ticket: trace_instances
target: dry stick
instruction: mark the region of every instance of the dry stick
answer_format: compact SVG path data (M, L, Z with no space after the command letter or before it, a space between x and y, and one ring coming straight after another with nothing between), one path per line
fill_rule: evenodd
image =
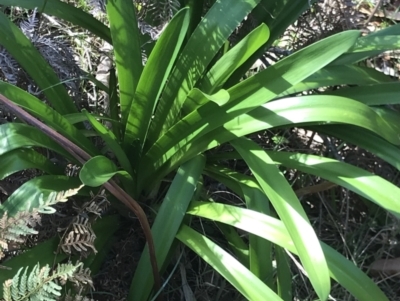
M378 1L375 6L371 13L370 14L368 18L364 24L367 25L371 20L374 16L378 9L381 5L383 0L378 0Z
M110 180L103 185L109 191L130 209L132 210L137 217L143 230L148 246L154 279L154 288L156 292L160 289L161 283L156 260L154 243L151 231L151 229L146 216L142 208L137 202L112 180ZM89 154L78 146L60 134L56 131L37 119L5 97L4 95L0 94L0 100L8 110L14 113L22 120L33 126L38 128L51 138L62 146L82 164L83 164L92 157ZM162 300L162 296L158 296L157 300Z

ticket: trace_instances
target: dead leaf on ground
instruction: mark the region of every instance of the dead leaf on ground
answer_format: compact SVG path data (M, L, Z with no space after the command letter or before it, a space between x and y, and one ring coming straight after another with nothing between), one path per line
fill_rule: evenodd
M382 274L388 276L392 276L397 275L395 276L400 276L400 258L396 258L392 259L381 259L377 260L370 265L370 274L373 275L377 275Z

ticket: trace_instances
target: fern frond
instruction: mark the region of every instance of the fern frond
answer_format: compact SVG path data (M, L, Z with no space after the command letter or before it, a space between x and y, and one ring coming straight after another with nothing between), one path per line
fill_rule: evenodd
M11 287L13 282L10 278L10 280L6 280L3 284L3 297L4 301L12 301L11 291Z
M91 199L89 202L85 202L82 206L74 206L74 210L75 208L81 216L82 213L93 214L98 217L100 217L106 210L110 204L108 200L104 189L100 191L95 196L91 191L90 193Z
M76 287L84 286L88 286L94 290L94 288L93 281L91 276L91 272L89 268L85 268L83 267L85 266L81 265L78 270L74 273L73 277L70 279L68 280L74 283Z
M68 294L61 299L59 300L62 301L94 301L96 300L92 299L82 296L78 294L71 294L70 290L68 293Z
M8 217L7 212L0 218L0 259L4 257L4 253L3 251L8 249L8 244L11 240L16 243L23 243L25 239L24 238L25 236L37 234L38 232L33 229L40 220L40 216L35 212L27 213L29 212L18 212L15 217Z
M40 197L39 202L40 206L37 208L38 212L46 214L51 214L56 212L56 210L50 206L54 205L61 202L65 202L69 200L67 199L72 196L77 194L79 190L84 186L82 185L77 188L64 191L56 192L51 192L48 197L44 200L43 193Z
M13 300L17 300L19 297L19 291L18 284L20 281L20 273L22 272L23 268L20 268L17 273L13 278L12 280L11 291L11 295ZM26 267L24 274L26 275L27 269ZM22 293L23 289L22 287L21 290L22 295L25 293ZM25 288L27 287L25 286L24 286Z
M10 54L5 49L0 47L0 70L7 81L11 84L16 85L18 81L18 75L20 74L19 67L19 66L16 60L12 58Z
M74 278L74 273L81 267L82 263L78 263L74 265L70 263L65 264L59 264L55 270L51 272L51 268L47 265L41 268L38 263L28 275L28 267L20 269L17 273L11 280L7 280L3 285L4 290L3 297L5 301L21 301L25 300L38 301L48 300L55 301L61 294L62 287L56 281L61 281L64 283L69 280ZM22 271L24 271L21 276L20 277Z
M79 253L85 257L89 255L89 248L95 253L97 253L94 243L96 236L89 222L89 218L79 215L74 220L65 233L66 233L60 244L61 249L68 254L72 254L74 251Z

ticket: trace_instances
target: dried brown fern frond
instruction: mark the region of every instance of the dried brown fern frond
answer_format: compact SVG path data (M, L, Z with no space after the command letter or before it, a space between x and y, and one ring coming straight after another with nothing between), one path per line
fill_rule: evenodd
M75 284L74 285L77 290L78 291L82 291L84 288L89 287L93 289L94 291L94 288L93 281L91 276L91 272L89 268L85 268L82 264L75 272L73 277L68 280ZM75 263L78 264L78 263L79 262Z
M61 202L67 201L69 197L75 195L82 186L77 188L59 192L52 192L49 196L45 198L41 194L39 201L39 205L37 208L33 208L29 211L22 211L18 212L13 216L9 216L7 211L0 218L0 260L5 256L4 251L9 249L10 241L14 244L21 244L25 242L26 236L39 234L34 228L41 222L41 217L40 213L50 214L57 211L51 206Z
M95 248L94 243L96 236L94 232L91 227L91 224L88 217L80 215L76 217L75 216L74 220L65 232L59 246L62 250L64 252L68 254L76 253L80 253L83 257L87 257L90 253L90 250L97 254L97 250Z
M59 301L95 301L94 299L88 298L84 296L78 295L80 294L75 294L75 295L69 291L65 297L59 299Z
M108 200L104 189L101 189L96 195L91 192L90 193L91 199L89 202L85 202L81 207L76 206L74 207L77 211L79 215L84 214L93 214L97 217L99 217L105 212L108 207L110 203Z

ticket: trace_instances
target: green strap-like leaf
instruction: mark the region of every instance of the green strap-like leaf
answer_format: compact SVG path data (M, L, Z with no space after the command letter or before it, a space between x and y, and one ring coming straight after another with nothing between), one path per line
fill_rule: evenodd
M2 45L31 77L40 88L57 111L61 114L73 113L77 111L77 110L66 90L53 70L40 53L32 44L16 25L13 24L4 13L0 12L0 45Z
M175 177L165 197L152 227L152 232L155 246L157 262L159 267L163 266L166 262L167 256L171 249L172 244L181 224L188 206L194 194L198 180L204 167L205 159L203 156L198 156L184 164L179 168ZM147 300L154 282L150 267L149 252L144 249L137 268L131 285L128 300Z
M220 59L215 64L198 84L199 89L207 93L212 94L221 89L224 83L228 80L232 73L246 61L247 61L252 54L256 51L265 43L266 43L269 37L269 29L265 24L261 24L251 32Z
M236 230L236 229L232 227L225 224L220 223L216 225L220 231L221 231L232 251L235 256L239 261L242 264L247 268L249 268L250 259L249 252L249 246L245 243L243 239ZM252 272L256 275L255 271L256 272L263 268L257 267L257 270L253 268ZM266 265L271 264L272 267L272 261L267 260L262 264L266 263ZM261 278L258 274L257 277Z
M269 156L276 162L290 168L292 168L323 178L346 188L368 199L397 216L400 216L400 201L398 197L400 194L400 189L386 180L369 172L346 163L331 159L310 155L294 153L278 152L268 152Z
M172 73L156 112L151 126L150 141L156 141L162 133L168 130L176 121L187 95L201 77L211 61L215 56L229 36L245 17L256 5L261 0L248 0L238 1L222 0L215 2L208 12L203 18L189 39L182 53L179 57L174 70Z
M35 146L43 147L54 151L64 156L73 160L68 152L62 147L53 140L46 135L41 131L35 128L25 124L15 123L7 123L0 126L0 155L7 153L9 151L19 148Z
M135 138L135 144L137 148L137 153L140 154L152 119L153 114L164 86L177 57L189 25L189 10L186 8L176 14L170 22L158 40L147 61L142 74L136 91L135 100L131 105L124 137L125 145L129 145L133 143Z
M63 116L68 122L72 124L76 124L80 122L88 121L86 114L82 112L77 113L69 114ZM118 126L122 125L117 121L117 119L113 119L109 117L95 114L92 114L90 115L97 119L107 121L111 123L112 123L113 126Z
M255 142L242 138L230 142L245 161L259 183L264 192L271 202L280 218L286 227L294 243L301 261L316 292L321 300L327 300L330 290L330 283L328 267L318 239L314 230L311 225L303 208L290 185L269 156Z
M376 56L383 52L386 49L397 49L391 43L398 44L398 37L400 34L400 24L396 24L388 27L384 29L379 30L364 37L360 37L354 47L348 51L350 52L344 54L330 64L332 65L336 65L353 64L359 62L368 58ZM394 36L394 38L390 38L383 43L383 50L377 41L381 41L390 36ZM368 47L374 44L377 50L368 50ZM362 50L360 51L353 52L353 49L358 50ZM367 48L365 50L364 46Z
M213 124L204 125L203 131L197 131L198 135L189 135L177 145L165 153L163 158L158 161L149 162L146 166L149 170L149 175L152 170L157 170L157 174L161 176L166 174L172 170L181 162L199 153L212 148L220 144L245 135L259 131L280 126L293 126L338 123L355 125L374 132L390 142L396 144L400 144L400 137L398 136L400 119L394 120L394 124L387 124L386 120L380 116L371 108L359 102L344 98L324 95L325 96L314 95L298 97L286 98L271 102L259 107L248 113L240 116L203 136L200 133L209 131L206 127L212 127ZM174 136L168 136L169 142L176 141ZM170 132L179 135L178 131L173 128ZM197 110L207 119L209 115ZM189 123L187 123L186 127L190 128ZM220 118L214 123L219 123ZM218 106L213 110L218 110ZM165 138L164 142L168 142ZM149 168L152 164L153 168ZM162 165L164 169L160 169Z
M300 83L297 84L284 92L279 96L284 96L322 87L344 85L362 85L363 87L368 84L384 83L391 82L391 78L378 71L371 68L367 68L349 65L342 65L338 66L328 66L318 71ZM338 91L347 90L345 89L340 89ZM326 94L331 94L329 90Z
M192 202L187 213L193 215L224 223L239 228L243 230L260 236L286 249L295 254L298 253L283 222L279 220L266 215L251 210L223 204L215 203ZM359 301L377 301L375 300L389 301L380 289L373 281L351 262L342 255L321 241L322 248L329 267L331 277L344 287Z
M46 201L50 194L55 191L58 192L78 188L81 184L80 179L64 176L45 175L47 176L40 176L30 180L22 185L15 191L12 194L4 203L0 205L0 216L6 212L7 212L8 216L13 216L17 213L23 211L29 211L42 205L42 202Z
M267 25L270 31L270 39L255 53L247 61L247 62L237 69L232 76L225 87L225 88L229 88L240 81L240 80L251 67L266 51L269 48L282 36L290 24L293 24L303 12L310 8L310 6L317 0L298 0L294 1L280 0L269 1L271 0L261 0L257 7L252 12L250 18L247 19L247 24L251 25L255 24L258 25L264 23Z
M288 301L293 301L292 290L292 276L289 257L286 254L284 249L278 246L275 246L275 251L277 271L277 288L278 294L283 300Z
M47 125L54 129L59 133L73 142L92 155L95 155L99 153L96 147L86 138L63 116L40 100L29 93L17 87L2 81L0 81L0 93L27 111L43 121ZM81 114L80 112L75 114Z
M220 166L212 165L213 166L207 165L205 173L219 182L223 184L240 196L245 199L247 208L252 210L269 215L270 213L269 200L260 187L254 177L250 177ZM273 285L273 272L271 252L272 252L272 246L270 242L263 239L258 236L250 234L249 237L249 248L250 270L270 287Z
M257 301L269 300L274 301L283 301L274 292L252 273L241 264L235 258L209 239L183 224L177 235L177 238L201 257L205 261L209 264L228 281L248 300Z
M106 41L111 44L112 43L111 38L110 31L104 24L97 20L91 15L85 12L81 9L75 7L64 2L57 0L0 0L0 5L7 6L17 6L28 9L33 9L37 8L41 9L44 8L44 11L41 12L58 17L59 18L68 21L72 23L88 30L100 38Z
M397 104L400 104L400 82L392 82L390 83L383 83L357 87L347 88L340 89L335 91L328 91L322 94L340 96L356 100L370 106Z
M0 163L1 167L0 172L0 180L16 172L21 171L28 169L33 168L39 169L50 174L60 175L64 173L63 168L59 167L42 155L32 149L16 149L8 152L0 156Z
M143 69L140 39L140 35L133 1L107 0L107 12L109 20L112 39L114 48L115 60L118 74L120 101L120 107L122 124L125 125L128 118L130 107L133 100L138 82Z
M90 113L85 110L82 111L86 116L87 119L101 138L105 141L107 145L116 157L121 165L122 169L126 170L133 178L134 174L130 162L126 154L117 140L115 136L112 131L108 130L105 126L95 119Z
M358 31L349 31L332 36L316 43L297 52L265 70L229 89L230 99L227 104L220 106L212 102L207 103L185 117L160 138L150 149L142 162L146 169L142 179L145 183L156 170L176 152L182 150L183 145L190 143L194 137L198 138L232 120L236 128L241 117L237 117L246 113L273 99L292 86L300 82L322 68L352 46L359 35Z
M349 143L354 144L371 152L375 154L379 157L392 165L400 171L400 148L394 145L383 139L377 135L367 130L358 127L347 125L326 125L318 127L313 127L312 129L317 131L323 133L342 139Z

